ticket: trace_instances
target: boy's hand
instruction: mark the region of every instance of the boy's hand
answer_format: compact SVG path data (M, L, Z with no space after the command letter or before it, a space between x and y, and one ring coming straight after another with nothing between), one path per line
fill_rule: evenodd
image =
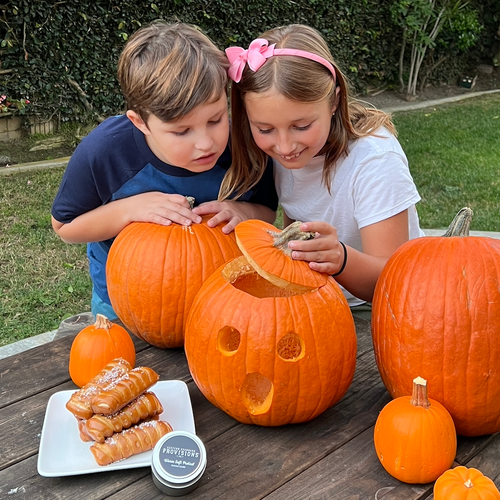
M344 253L343 248L339 242L336 229L328 223L319 221L303 223L300 228L301 231L307 231L317 233L314 239L302 241L294 240L289 243L289 248L292 249L292 259L309 262L309 267L313 270L331 275L339 271L342 265L344 257Z
M150 222L165 225L169 225L176 223L181 225L188 226L194 223L200 223L202 219L201 216L193 212L186 197L178 194L167 194L159 192L149 192L136 195L129 198L129 214L131 221L138 222Z

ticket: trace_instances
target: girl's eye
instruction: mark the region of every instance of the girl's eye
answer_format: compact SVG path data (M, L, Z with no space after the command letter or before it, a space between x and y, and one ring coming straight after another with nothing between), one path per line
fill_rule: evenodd
M215 120L208 122L212 125L216 125L220 123L222 118L218 118L220 119Z
M258 129L260 134L270 134L272 131L272 129L268 129L262 130L264 129Z
M308 130L311 126L311 124L309 124L305 126L295 126L296 130L300 131L304 131Z

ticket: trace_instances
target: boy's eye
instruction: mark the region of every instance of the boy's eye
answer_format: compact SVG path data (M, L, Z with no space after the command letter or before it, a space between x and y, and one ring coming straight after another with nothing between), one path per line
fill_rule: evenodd
M186 135L189 130L190 129L186 129L182 131L178 131L172 133L176 136L181 136Z

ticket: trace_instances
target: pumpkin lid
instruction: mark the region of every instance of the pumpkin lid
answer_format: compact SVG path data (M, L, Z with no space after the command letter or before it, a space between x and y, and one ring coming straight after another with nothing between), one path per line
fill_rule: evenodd
M241 251L258 274L280 288L291 288L297 291L301 290L306 291L326 285L329 275L311 270L307 262L294 260L291 257L291 251L288 247L288 242L295 239L309 239L315 236L311 233L303 233L299 229L301 222L295 222L282 231L269 223L259 220L247 220L238 224L235 229L236 241Z

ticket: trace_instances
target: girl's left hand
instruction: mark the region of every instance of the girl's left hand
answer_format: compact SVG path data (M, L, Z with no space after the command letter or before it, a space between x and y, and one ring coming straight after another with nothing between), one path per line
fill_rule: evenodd
M342 246L339 242L336 228L327 223L322 221L306 222L301 225L300 230L317 233L315 238L310 240L294 240L289 243L289 248L292 249L292 259L309 262L309 267L313 270L331 275L337 273L340 269L343 263L344 257L344 251Z

